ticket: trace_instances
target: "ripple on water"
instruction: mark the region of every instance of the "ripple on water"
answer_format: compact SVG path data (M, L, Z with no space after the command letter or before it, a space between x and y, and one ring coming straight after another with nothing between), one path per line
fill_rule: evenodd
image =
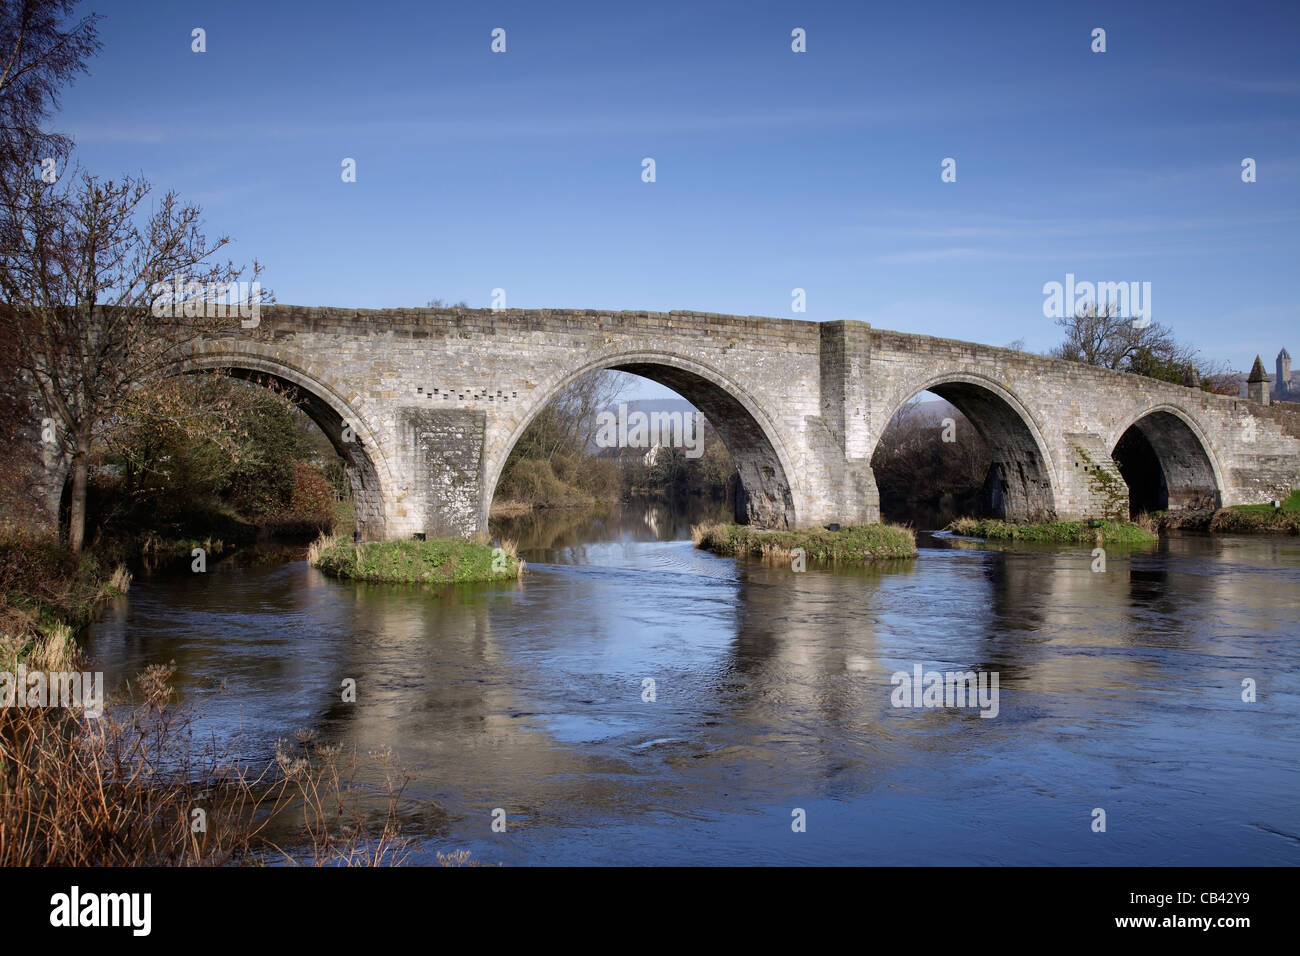
M682 540L658 541L647 528L683 528L638 512L624 523L606 517L592 539L570 531L563 547L524 550L533 570L523 582L439 590L341 585L303 565L214 567L209 575L144 578L90 630L87 646L113 683L155 662L176 660L178 685L207 728L251 758L266 759L275 740L302 726L363 752L391 747L413 777L404 796L440 812L413 818L424 840L416 859L463 846L484 860L514 863L960 863L1203 864L1300 862L1294 795L1300 742L1300 541L1172 538L1155 551L1112 558L1105 573L1091 573L1088 548L1024 550L924 546L917 560L874 568L794 573L784 567L716 558ZM990 721L969 710L893 708L891 674L924 669L979 669L1000 674L1000 712ZM499 805L512 815L509 835L487 836L486 814ZM1105 806L1113 826L1103 841L1090 831L1091 810ZM343 677L357 679L358 701L345 706L337 693ZM791 838L791 809L806 811L809 831ZM1245 677L1259 685L1255 703L1240 700Z

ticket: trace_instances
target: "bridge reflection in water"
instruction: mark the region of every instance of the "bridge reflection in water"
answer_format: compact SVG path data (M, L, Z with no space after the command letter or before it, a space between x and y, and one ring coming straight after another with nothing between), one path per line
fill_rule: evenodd
M533 571L519 584L451 589L434 597L417 589L339 584L300 564L210 568L209 575L145 579L92 630L89 648L113 680L155 661L175 659L180 689L220 739L238 733L238 750L260 760L298 726L363 752L392 749L412 774L406 819L426 860L438 849L470 848L482 859L507 862L1132 863L1295 863L1293 787L1300 727L1300 543L1293 539L1168 538L1156 552L1111 553L1104 573L1094 573L1088 548L999 550L924 538L919 559L857 571L792 573L786 567L712 557L681 539L694 516L643 507L513 526ZM891 707L890 674L919 664L927 669L999 672L1000 713L988 721L973 710ZM347 676L358 682L357 704L340 703L338 685ZM1106 807L1112 832L1092 834L1090 812ZM1243 677L1259 681L1261 702L1241 702ZM490 812L508 811L508 833L490 832ZM789 813L807 810L808 832L792 834ZM654 701L643 700L646 677L654 680Z

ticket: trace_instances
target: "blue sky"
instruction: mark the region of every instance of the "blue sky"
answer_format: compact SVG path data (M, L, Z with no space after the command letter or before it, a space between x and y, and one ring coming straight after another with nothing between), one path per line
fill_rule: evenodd
M815 319L862 319L884 328L1047 350L1060 336L1042 309L1046 281L1151 281L1153 316L1210 357L1244 368L1261 352L1268 366L1283 343L1300 349L1296 280L1300 233L1300 3L814 3L477 4L104 0L82 6L103 13L102 52L65 96L54 126L76 138L80 164L99 174L139 173L203 206L209 235L231 234L236 260L262 259L278 302L347 307L419 306L436 297L488 307L492 288L505 288L509 307L693 310ZM807 313L791 313L791 289L806 289ZM1256 159L1258 182L1241 182L1242 157ZM807 30L807 53L791 52L792 28ZM956 159L957 182L940 182L941 160ZM357 160L357 182L341 182L342 158ZM1090 51L1092 28L1106 29L1106 53ZM192 28L206 30L207 53L191 52ZM655 158L657 182L641 182L642 158ZM506 29L506 53L489 50L494 27Z

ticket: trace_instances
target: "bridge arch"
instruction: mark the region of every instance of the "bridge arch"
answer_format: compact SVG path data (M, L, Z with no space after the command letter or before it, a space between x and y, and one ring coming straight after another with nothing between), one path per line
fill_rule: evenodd
M925 391L938 395L955 407L968 419L984 441L990 454L991 464L985 487L985 507L993 514L1014 520L1047 520L1055 517L1057 509L1052 460L1038 424L1020 399L994 379L978 373L961 370L950 370L933 375L891 402L884 422L886 426L906 403Z
M1110 438L1111 456L1129 488L1130 515L1146 511L1191 509L1221 506L1223 486L1220 470L1204 431L1192 416L1173 404L1162 404L1142 411L1117 430Z
M235 377L254 382L270 379L283 387L294 402L323 432L343 460L353 495L356 529L364 540L383 540L386 536L385 488L392 487L388 465L381 452L379 442L364 419L339 392L308 371L279 359L241 352L206 352L185 357L173 370L175 374L189 374L221 370Z
M533 419L567 386L586 375L605 370L631 373L671 388L698 409L719 434L739 472L742 494L736 504L736 520L767 528L796 527L799 492L791 478L798 473L774 423L748 390L713 368L686 358L665 353L636 352L610 354L590 361L554 382L538 397L499 448L492 449L485 472L484 523L504 467L517 442Z

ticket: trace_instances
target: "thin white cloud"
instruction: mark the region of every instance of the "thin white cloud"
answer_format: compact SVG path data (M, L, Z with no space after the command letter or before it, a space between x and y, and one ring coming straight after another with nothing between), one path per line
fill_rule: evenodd
M352 123L337 119L285 125L261 117L261 128L251 135L258 139L286 141L346 137L392 142L417 140L466 142L540 138L606 137L616 135L648 136L755 130L783 130L816 127L844 127L859 128L893 122L910 115L897 107L854 107L846 108L789 109L757 112L638 115L629 113L589 115L542 116L538 115L371 120ZM79 124L74 120L64 121L68 132L80 143L146 143L230 140L230 130L212 123L180 127L129 120L111 125L92 122Z
M1253 95L1280 96L1287 97L1300 95L1300 81L1294 77L1247 77L1184 71L1167 71L1166 75L1176 78L1187 85Z
M1008 261L1031 262L1068 262L1110 259L1128 259L1191 254L1186 250L1172 250L1149 247L1122 250L1112 248L1104 250L1070 250L1058 252L1046 252L1036 249L985 249L962 247L953 248L921 249L889 253L876 257L871 261L882 264L901 264L950 261Z

